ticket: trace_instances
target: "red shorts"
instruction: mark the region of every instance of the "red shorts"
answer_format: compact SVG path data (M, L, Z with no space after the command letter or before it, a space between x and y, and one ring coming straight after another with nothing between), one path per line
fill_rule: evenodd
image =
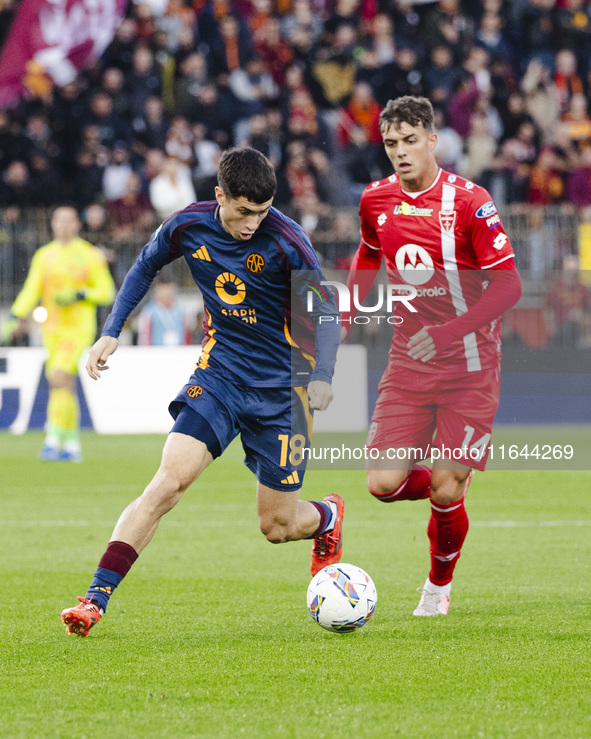
M459 376L455 373L422 373L392 366L385 371L379 386L379 395L374 411L367 441L367 447L382 450L413 448L409 459L413 462L428 458L432 461L443 458L450 459L480 470L484 470L489 452L493 423L500 397L500 368L487 369Z

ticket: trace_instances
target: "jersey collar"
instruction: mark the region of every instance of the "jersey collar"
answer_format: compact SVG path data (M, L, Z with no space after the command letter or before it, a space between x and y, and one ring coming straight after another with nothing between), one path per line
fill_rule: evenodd
M409 192L403 189L401 184L401 189L405 196L407 196L410 198L415 199L428 192L436 186L440 178L442 171L443 171L441 167L439 167L436 177L433 182L429 187L422 191L416 192Z

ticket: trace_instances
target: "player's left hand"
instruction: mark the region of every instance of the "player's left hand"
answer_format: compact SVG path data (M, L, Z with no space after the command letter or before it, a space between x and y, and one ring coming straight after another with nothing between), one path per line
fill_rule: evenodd
M407 344L408 354L412 359L423 362L427 362L435 357L437 352L435 342L428 332L428 327L425 327L415 334L411 338Z
M13 316L11 316L2 326L0 330L0 346L8 346L10 343L15 333L18 331L20 323L20 319Z
M334 397L331 385L324 381L316 380L309 383L307 389L310 402L310 406L312 409L322 411L327 409Z

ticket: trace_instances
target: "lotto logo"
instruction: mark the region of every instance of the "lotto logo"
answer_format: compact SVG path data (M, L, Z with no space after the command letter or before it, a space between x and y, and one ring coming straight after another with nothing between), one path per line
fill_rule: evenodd
M498 250L502 249L505 244L507 243L508 239L507 235L504 233L499 233L494 240L493 243L494 248Z

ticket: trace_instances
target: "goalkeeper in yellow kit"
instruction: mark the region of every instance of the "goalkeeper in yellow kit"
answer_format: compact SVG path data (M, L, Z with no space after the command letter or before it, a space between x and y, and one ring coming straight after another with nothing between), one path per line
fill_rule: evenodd
M2 333L3 344L7 342L18 327L20 319L25 318L39 302L47 309L47 316L42 329L43 343L48 353L45 370L50 385L45 443L39 457L48 461L82 461L79 434L79 407L76 390L77 369L82 352L94 342L96 335L96 305L108 305L114 300L115 287L105 259L101 252L91 244L78 236L81 226L76 210L70 206L57 207L52 217L51 224L54 240L39 249L33 257L30 269L24 285L11 308L11 316Z

